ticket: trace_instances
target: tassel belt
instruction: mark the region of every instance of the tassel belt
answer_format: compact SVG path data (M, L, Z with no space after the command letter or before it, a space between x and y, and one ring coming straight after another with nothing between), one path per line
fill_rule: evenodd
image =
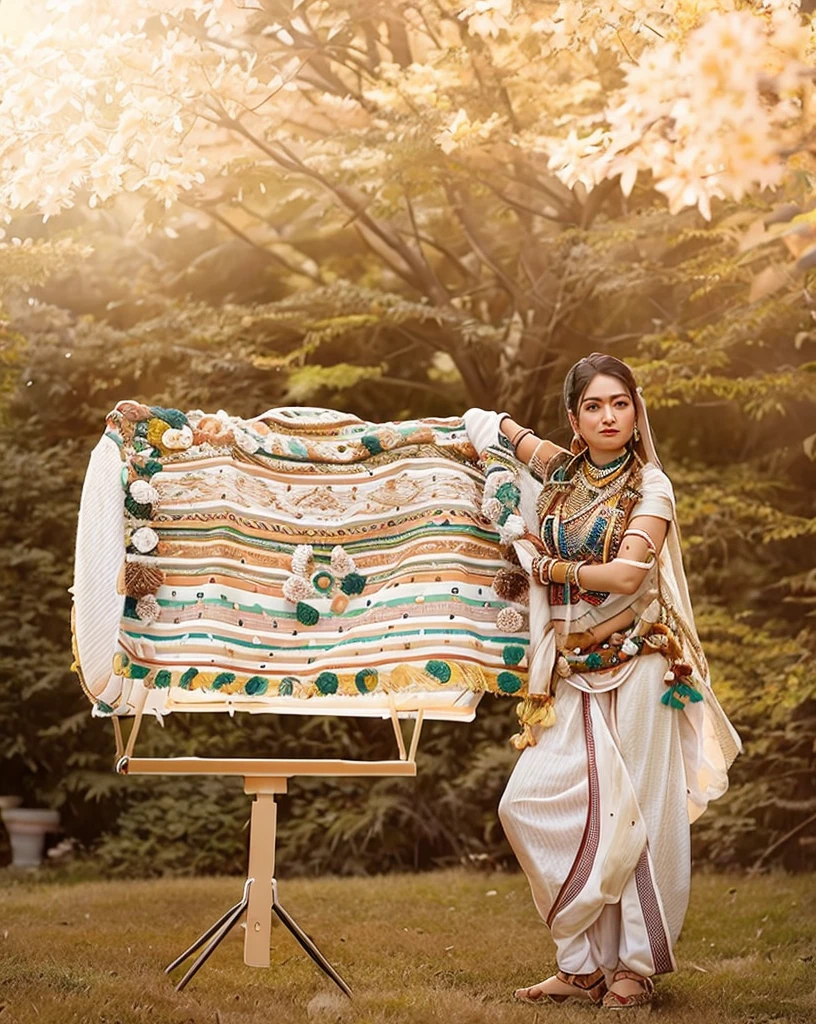
M565 678L576 672L584 673L589 672L607 671L644 654L663 653L671 664L683 655L679 643L669 627L661 622L638 625L627 633L618 634L622 639L617 644L609 640L581 647L582 634L568 634L561 645L561 652L556 660L555 675Z
M667 658L670 667L663 677L667 687L659 702L667 707L682 710L687 704L701 701L703 696L695 682L691 667L682 660L682 647L672 630L665 623L641 623L621 635L620 643L609 640L581 647L585 634L568 634L562 644L554 667L553 682L548 693L527 695L516 707L521 731L510 739L512 744L519 751L536 744L534 726L548 728L555 723L554 684L558 678L567 678L575 672L581 673L607 671L629 662L634 658L652 653L661 653Z

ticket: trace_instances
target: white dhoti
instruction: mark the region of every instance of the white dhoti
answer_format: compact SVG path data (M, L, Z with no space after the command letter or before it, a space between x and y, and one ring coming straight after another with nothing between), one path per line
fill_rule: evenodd
M661 704L667 661L658 653L641 656L618 688L603 692L584 692L562 679L555 698L556 723L550 728L537 730L537 744L522 751L498 808L505 832L530 883L535 905L552 931L559 969L572 974L587 974L600 967L611 972L620 965L646 977L671 971L675 968L673 951L687 908L690 878L690 846L687 784L680 733L683 713Z

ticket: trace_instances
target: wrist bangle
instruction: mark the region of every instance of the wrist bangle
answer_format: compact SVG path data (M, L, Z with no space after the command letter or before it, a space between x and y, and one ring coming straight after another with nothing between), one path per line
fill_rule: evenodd
M549 569L549 576L551 581L560 584L566 583L566 576L569 563L565 561L553 559Z
M532 566L532 572L543 586L550 582L549 570L553 559L545 554L540 554L534 560Z
M522 428L509 440L514 449L515 449L523 438L535 432L530 428Z
M581 593L582 589L579 579L579 571L586 563L585 559L578 562L568 562L566 572L566 583L573 587Z

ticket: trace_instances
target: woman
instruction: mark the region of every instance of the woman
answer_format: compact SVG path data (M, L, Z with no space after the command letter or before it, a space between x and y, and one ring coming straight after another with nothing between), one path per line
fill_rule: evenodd
M672 487L655 454L645 408L630 367L612 356L594 353L571 368L564 384L564 399L574 436L569 452L519 426L508 416L471 409L464 417L470 439L480 453L512 446L517 460L530 466L521 478L521 514L536 531L515 541L516 554L531 576L528 717L519 747L524 747L501 801L499 815L509 840L529 880L535 905L551 930L557 953L558 974L514 994L527 1002L578 998L614 1008L642 1005L652 1000L654 976L675 969L673 950L687 908L690 870L689 825L727 786L727 770L739 750L739 740L715 699L695 626L683 570Z

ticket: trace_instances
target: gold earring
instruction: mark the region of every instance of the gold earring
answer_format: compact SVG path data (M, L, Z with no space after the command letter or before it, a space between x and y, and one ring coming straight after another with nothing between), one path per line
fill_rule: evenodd
M635 443L640 443L640 432L636 421L634 425L633 435Z
M577 455L586 450L587 446L586 442L582 436L577 432L575 432L570 444L570 450L573 454Z

